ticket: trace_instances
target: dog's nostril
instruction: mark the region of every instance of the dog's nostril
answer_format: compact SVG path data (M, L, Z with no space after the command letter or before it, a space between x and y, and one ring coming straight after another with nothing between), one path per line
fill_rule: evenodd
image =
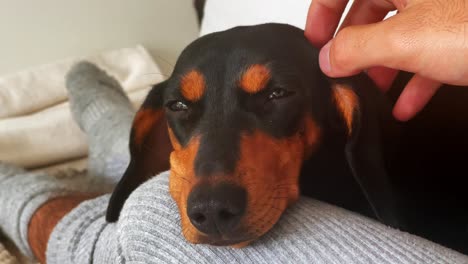
M221 209L218 216L220 220L224 221L229 220L236 216L235 214L230 212L227 210L222 209L222 211Z
M202 224L206 221L206 217L201 213L195 213L197 214L192 215L191 219L197 223L198 224Z

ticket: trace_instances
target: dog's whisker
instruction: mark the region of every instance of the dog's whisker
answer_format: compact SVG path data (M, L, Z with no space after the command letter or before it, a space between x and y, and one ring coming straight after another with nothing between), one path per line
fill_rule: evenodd
M272 214L272 210L275 211L280 211L281 214L282 210L274 210L279 208L274 207L274 208L272 207L267 210L267 213L262 216L262 218L258 218L261 220L255 222L254 225L257 226L256 230L258 234L256 235L258 236L262 235L263 232L260 231L259 228L263 230L265 227L269 227L273 226L276 220L275 217L267 217ZM267 219L271 219L267 221L266 221Z
M167 78L169 77L169 75L162 73L144 73L146 74L141 74L140 77L151 75L159 75L164 77Z
M292 186L282 186L280 187L276 187L275 190L287 190L291 189Z
M255 219L253 219L252 223L256 223L259 221L265 221L262 219L265 219L268 214L271 214L270 209L273 205L271 204L274 204L275 199L272 199L272 197L278 196L277 192L276 191L272 191L271 193L270 191L270 196L265 199L264 198L264 203L260 206L265 209L259 214L256 214L256 215ZM281 211L282 213L282 210L278 209L274 211Z
M151 54L155 57L159 59L165 63L169 66L171 66L171 70L174 69L175 65L167 60L161 56L157 54Z
M274 186L294 186L298 184L290 183L279 183Z
M181 179L185 181L190 184L192 184L192 181L182 176L178 175L174 175L175 178Z
M192 236L192 232L189 226L185 226L187 227L182 228L182 233L185 237L189 237L191 234Z
M143 148L146 150L151 151L152 149L152 147L144 143L142 143L141 146Z
M277 197L282 196L288 196L289 192L288 190L278 190L276 194Z
M171 190L171 193L174 195L178 195L182 194L182 190Z

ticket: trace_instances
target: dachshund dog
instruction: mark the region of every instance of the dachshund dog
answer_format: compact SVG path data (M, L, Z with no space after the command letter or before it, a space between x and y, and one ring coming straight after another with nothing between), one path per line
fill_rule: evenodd
M468 146L468 90L444 87L425 110L415 120L402 124L392 118L391 108L410 75L404 74L398 78L389 95L382 94L364 73L347 78L327 78L318 66L318 50L307 41L302 30L283 24L265 24L254 26L239 27L201 37L189 45L181 54L169 79L153 87L135 117L130 137L131 162L112 195L107 212L107 221L116 222L126 199L135 188L160 172L170 169L170 194L178 205L184 237L192 243L205 243L213 245L245 246L271 229L286 209L297 200L300 194L316 198L374 218L388 225L411 231L456 248L466 245L466 228L467 196L459 184L467 171L454 172L465 167L462 153ZM451 235L439 235L434 226L442 226Z

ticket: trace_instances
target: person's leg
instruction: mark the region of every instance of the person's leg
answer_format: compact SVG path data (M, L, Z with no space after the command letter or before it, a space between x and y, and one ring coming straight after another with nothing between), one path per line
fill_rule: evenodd
M22 253L29 257L33 257L28 240L28 228L30 221L36 210L49 200L72 193L91 192L100 192L101 186L95 184L93 179L84 175L72 175L57 177L53 177L44 173L36 172L29 172L15 166L0 162L0 232L12 240Z
M188 243L182 234L178 209L177 205L169 195L169 173L165 172L147 181L133 192L121 213L117 227L119 246L122 250L122 258L133 263L263 263L267 264L280 263L468 263L468 257L422 238L386 226L374 220L334 206L302 196L297 203L289 208L271 230L256 241L244 248L220 247ZM100 252L105 252L106 243L101 243L101 247L95 247Z
M130 102L117 81L95 66L87 62L83 62L73 66L67 77L67 88L70 94L71 110L76 121L88 136L89 146L89 170L87 174L79 175L70 175L71 177L52 177L44 173L38 173L28 172L18 167L0 162L0 231L9 237L26 256L33 257L28 241L28 228L37 211L45 205L59 197L88 193L96 193L105 191L107 186L101 184L103 178L109 183L114 183L118 181L126 167L129 159L128 150L128 141L130 128L134 113ZM76 205L72 203L67 210L57 210L63 213L53 219L55 224ZM45 217L45 224L51 223L51 217ZM40 241L35 238L31 241Z
M169 173L165 172L151 179L136 189L128 199L117 223L109 224L104 220L109 194L83 203L66 215L55 228L50 238L47 253L48 264L75 263L262 263L268 264L281 263L468 263L468 257L421 238L384 226L376 221L336 207L304 197L300 198L297 204L288 209L275 226L266 234L245 248L218 247L199 244L195 245L186 241L182 233L178 208L169 192Z
M129 100L118 81L110 76L93 64L86 62L81 62L72 67L66 78L66 86L69 94L71 110L75 120L83 131L87 134L89 146L89 153L88 168L90 174L99 177L103 177L111 183L115 183L119 180L127 166L129 161L129 156L128 143L132 121L135 113Z

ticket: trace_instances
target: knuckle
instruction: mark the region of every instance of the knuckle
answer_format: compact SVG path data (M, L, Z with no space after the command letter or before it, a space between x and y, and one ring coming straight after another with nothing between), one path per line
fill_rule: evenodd
M331 56L330 60L335 66L341 68L349 68L352 64L352 55L355 54L354 50L356 50L357 43L355 38L352 33L352 31L348 28L343 28L336 36L330 52Z

